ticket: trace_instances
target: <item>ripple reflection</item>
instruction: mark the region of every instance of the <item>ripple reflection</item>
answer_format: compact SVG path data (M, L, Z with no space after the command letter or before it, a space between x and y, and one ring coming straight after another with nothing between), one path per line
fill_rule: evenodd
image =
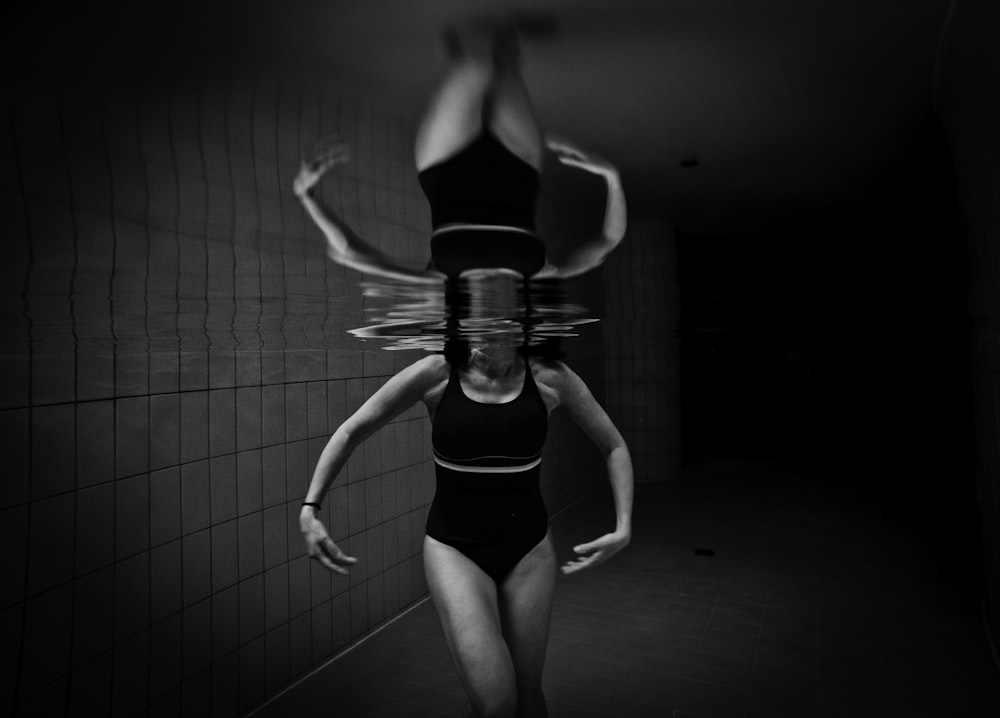
M536 346L578 335L577 327L597 321L584 306L569 301L562 283L554 281L523 281L519 275L492 272L481 274L471 273L439 287L382 281L363 282L361 286L365 302L365 319L370 324L348 331L361 340L378 340L384 342L381 348L392 351L419 349L430 352L442 351L448 340L459 340L470 345L509 343Z

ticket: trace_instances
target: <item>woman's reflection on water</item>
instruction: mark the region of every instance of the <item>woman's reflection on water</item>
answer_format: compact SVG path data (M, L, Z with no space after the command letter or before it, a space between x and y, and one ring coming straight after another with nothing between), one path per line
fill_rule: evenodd
M381 348L392 350L420 349L442 352L447 342L509 342L529 345L537 353L545 353L552 358L561 357L558 340L578 336L578 326L595 322L585 307L569 301L562 283L557 281L525 281L514 272L482 272L469 271L459 280L449 280L444 291L437 287L403 282L371 281L361 284L366 303L365 315L369 325L351 330L351 334L363 340L379 340Z

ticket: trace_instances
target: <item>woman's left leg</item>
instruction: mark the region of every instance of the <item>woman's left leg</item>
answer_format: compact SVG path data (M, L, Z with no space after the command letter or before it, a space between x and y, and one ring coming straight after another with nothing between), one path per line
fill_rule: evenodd
M502 37L495 52L496 76L488 109L489 115L484 118L485 123L494 134L509 150L539 171L542 165L543 145L543 134L535 113L520 66L519 53L516 36L510 32Z
M514 667L518 697L517 718L541 718L547 715L541 684L549 632L549 625L557 571L556 559L550 533L528 553L503 580L498 587L498 602L504 639L507 644Z

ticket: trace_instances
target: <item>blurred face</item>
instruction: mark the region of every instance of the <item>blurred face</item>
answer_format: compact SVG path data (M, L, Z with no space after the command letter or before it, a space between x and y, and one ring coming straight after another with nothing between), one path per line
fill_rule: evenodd
M508 318L524 315L523 300L520 294L522 276L515 271L503 269L479 269L463 272L460 279L462 290L468 293L468 319L481 320L495 318Z
M525 305L522 293L523 279L521 274L507 269L486 269L465 271L461 276L461 291L467 296L459 320L459 327L472 347L502 344L518 345L522 343L524 328L521 322L525 314Z

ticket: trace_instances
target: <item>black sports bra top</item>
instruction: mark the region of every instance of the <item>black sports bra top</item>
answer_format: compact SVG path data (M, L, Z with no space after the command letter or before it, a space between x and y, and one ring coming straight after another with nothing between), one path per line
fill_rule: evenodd
M447 224L466 223L515 227L534 232L536 202L540 184L539 175L536 169L513 153L489 131L485 131L468 145L450 158L426 168L418 174L418 179L431 207L432 225L435 229Z
M533 378L531 369L526 361L524 382L520 394L511 401L499 404L487 404L472 400L463 392L456 365L452 365L449 381L435 413L432 428L432 439L435 461L439 468L483 474L527 471L539 466L548 428L548 412Z

